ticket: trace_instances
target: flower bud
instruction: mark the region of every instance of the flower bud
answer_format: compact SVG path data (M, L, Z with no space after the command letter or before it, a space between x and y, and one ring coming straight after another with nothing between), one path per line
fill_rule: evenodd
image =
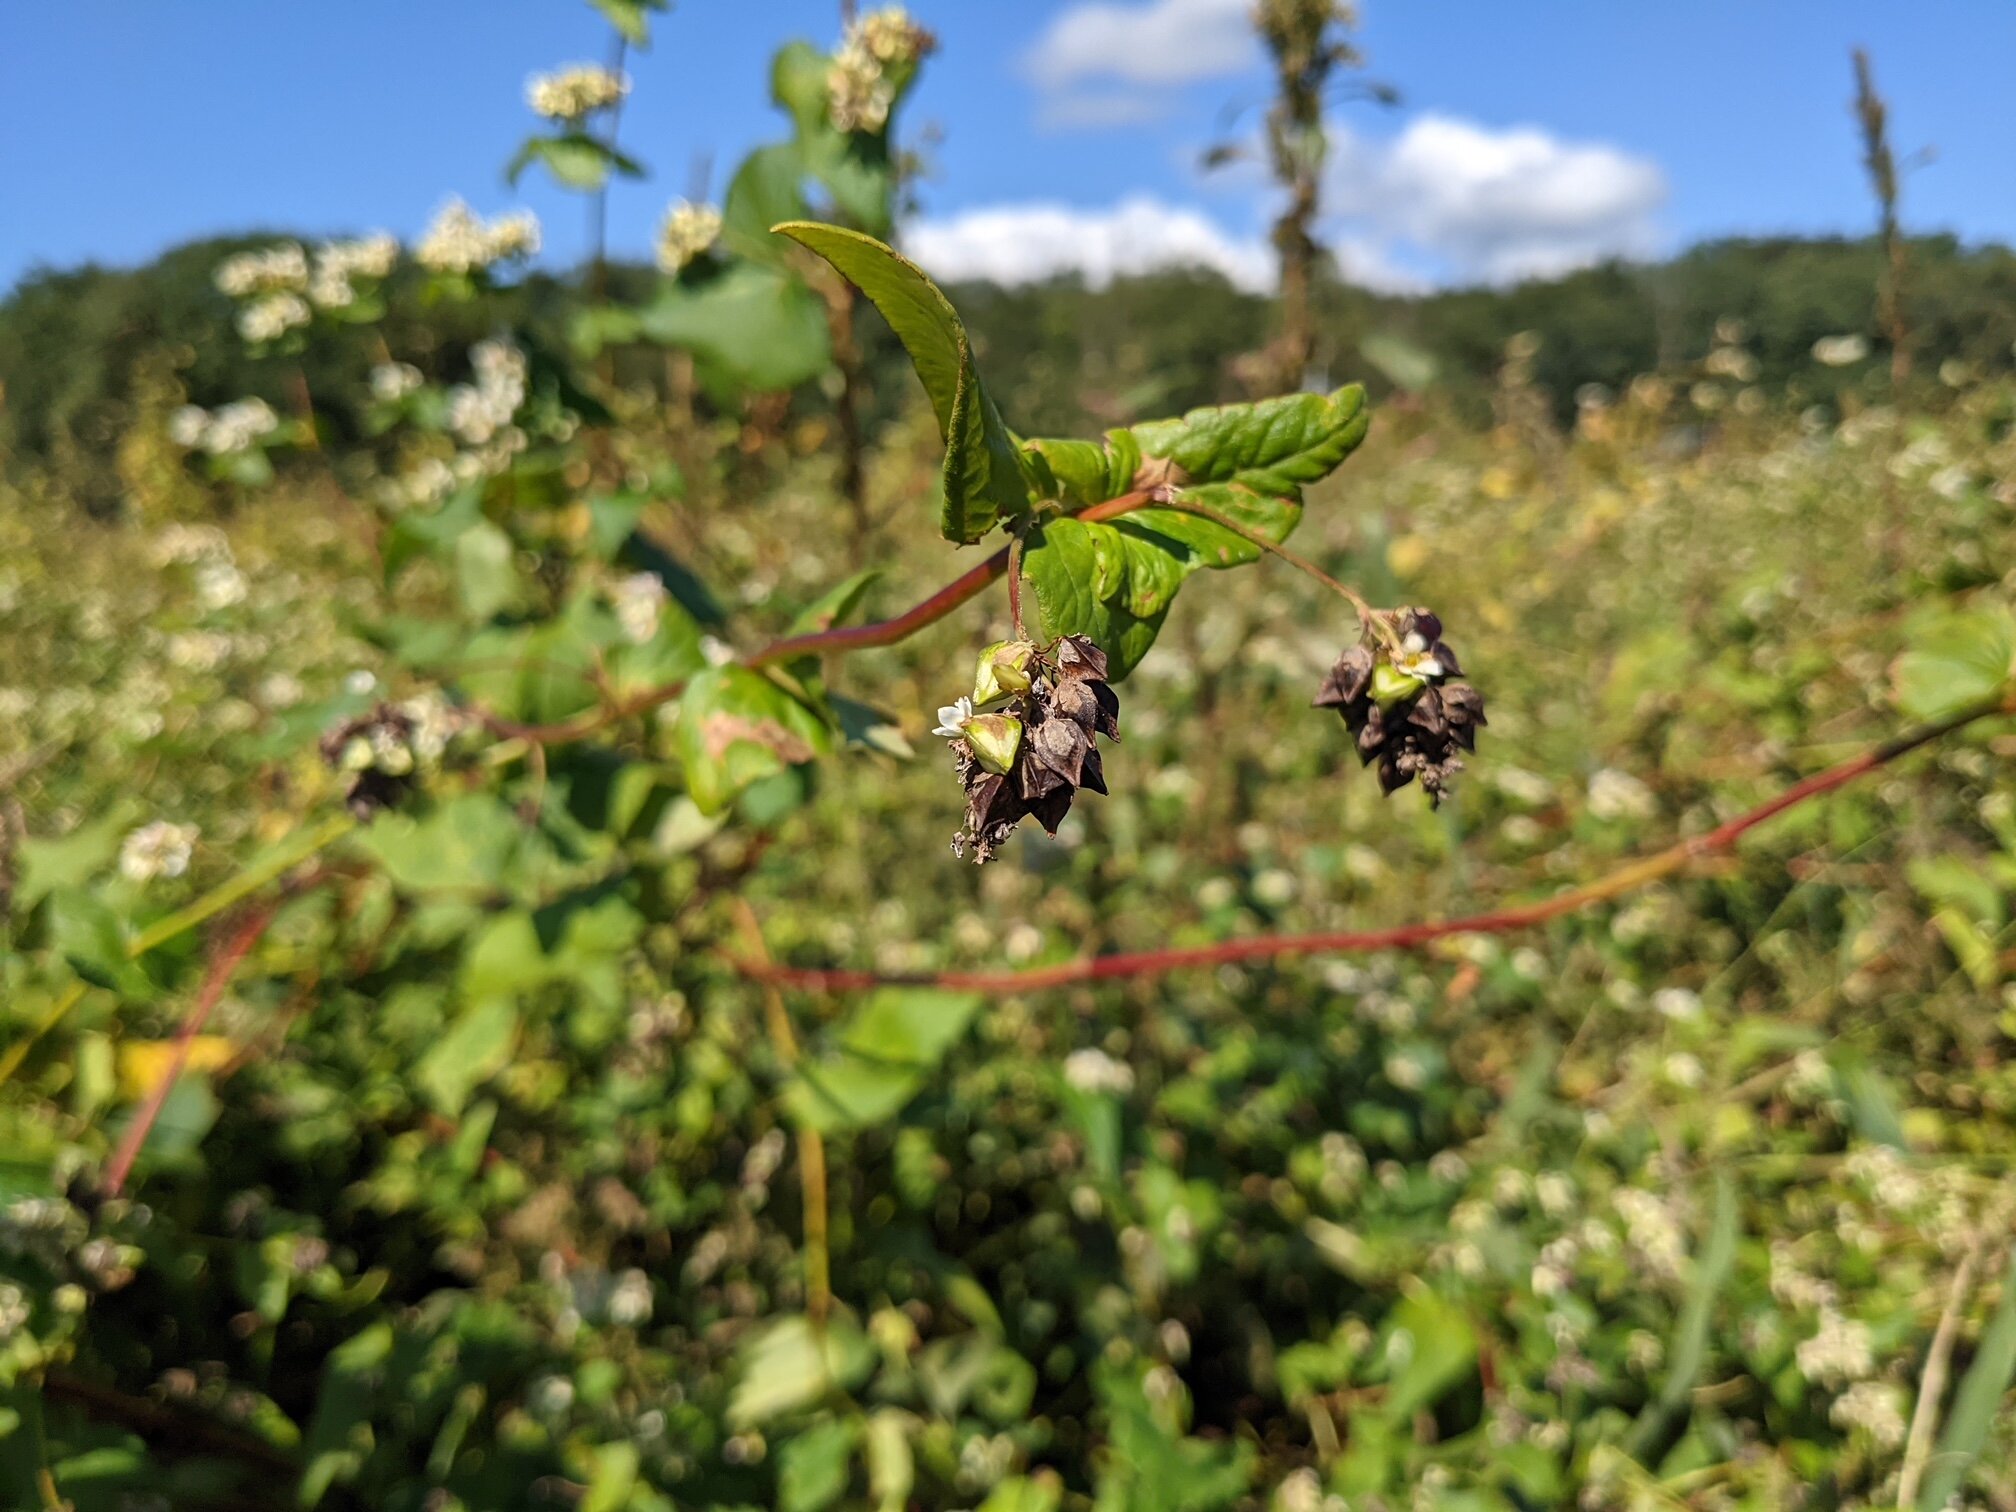
M1013 766L1022 742L1023 722L1009 714L977 714L965 724L964 737L976 760L984 770L1004 776Z

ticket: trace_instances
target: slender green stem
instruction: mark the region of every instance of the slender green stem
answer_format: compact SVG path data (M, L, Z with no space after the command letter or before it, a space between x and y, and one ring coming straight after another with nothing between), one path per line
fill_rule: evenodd
M199 925L264 886L357 827L357 821L347 813L332 817L284 843L271 855L234 876L181 909L161 919L135 935L126 948L129 958L136 958Z
M1385 624L1383 617L1377 615L1361 595L1317 566L1310 560L1220 511L1180 498L1161 498L1156 501L1155 507L1193 515L1237 535L1262 550L1273 555L1307 575L1350 603L1363 623L1377 633Z

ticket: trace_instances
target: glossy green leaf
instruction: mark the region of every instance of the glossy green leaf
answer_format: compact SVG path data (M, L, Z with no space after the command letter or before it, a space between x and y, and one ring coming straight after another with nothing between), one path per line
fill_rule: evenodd
M838 227L806 222L787 222L775 228L826 259L874 303L904 346L931 401L946 445L941 532L952 541L971 544L1003 520L1026 515L1032 499L1017 444L982 386L973 365L967 332L948 299L919 267L874 238Z
M506 167L506 181L515 185L528 168L536 164L545 168L561 187L587 191L602 188L612 173L631 178L643 177L643 165L606 142L581 131L570 131L554 136L540 136L527 139Z
M731 180L722 203L722 243L737 256L780 265L787 250L770 231L780 221L802 219L810 213L802 185L806 170L802 150L794 143L782 143L758 148L745 158ZM825 85L822 70L818 85L823 109Z
M767 391L790 389L819 375L830 363L830 339L824 306L802 280L782 269L742 261L700 285L669 284L640 313L640 332L651 341L691 351L710 379L738 390Z
M1174 463L1188 483L1235 482L1266 494L1286 494L1329 475L1362 441L1370 422L1363 389L1354 383L1327 395L1297 394L1248 403L1196 409L1179 418L1141 423L1131 427L1147 458Z

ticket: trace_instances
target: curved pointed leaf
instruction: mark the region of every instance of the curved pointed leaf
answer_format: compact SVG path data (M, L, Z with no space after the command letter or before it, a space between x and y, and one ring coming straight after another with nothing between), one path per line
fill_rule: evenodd
M1132 430L1146 456L1175 463L1189 483L1236 482L1264 494L1284 494L1325 477L1362 441L1369 423L1363 387L1353 383L1329 395L1297 394L1257 402L1195 409L1179 418L1137 424Z
M942 533L959 544L976 542L1004 518L1019 518L1027 514L1032 499L1019 448L978 379L964 326L947 298L921 269L884 244L861 233L819 223L789 222L774 227L827 260L874 303L904 346L933 405L946 444Z

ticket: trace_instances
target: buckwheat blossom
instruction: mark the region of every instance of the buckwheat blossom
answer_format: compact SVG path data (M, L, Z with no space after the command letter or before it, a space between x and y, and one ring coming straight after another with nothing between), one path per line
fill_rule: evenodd
M129 880L144 883L159 877L178 878L187 871L199 833L197 826L154 821L129 833L122 844L119 859L120 872Z
M264 343L278 339L289 331L306 325L312 320L313 312L308 302L300 295L289 292L279 292L261 296L240 311L236 323L241 336L250 343Z
M360 278L376 280L389 276L397 260L398 242L388 234L379 233L365 238L327 242L317 249L307 293L314 305L326 309L348 308L355 300L354 280Z
M1065 1058L1063 1072L1066 1082L1075 1089L1087 1093L1107 1093L1124 1095L1132 1091L1136 1078L1131 1067L1096 1048L1088 1047L1074 1051Z
M1849 1388L1829 1409L1829 1419L1838 1428L1867 1435L1877 1449L1887 1451L1901 1447L1906 1437L1905 1395L1901 1387L1889 1383L1871 1380L1859 1382Z
M197 570L195 584L198 599L206 609L214 610L232 607L243 602L248 595L248 585L243 575L233 563L226 561L206 562Z
M638 572L619 579L608 589L611 603L625 638L634 644L645 644L656 636L660 627L662 611L670 596L663 581L653 572Z
M1858 333L1822 337L1815 341L1811 349L1812 358L1823 365L1838 367L1852 365L1863 360L1869 355L1870 347L1866 337Z
M245 299L255 295L286 291L300 292L306 288L310 275L307 253L299 243L285 242L265 249L234 254L219 265L214 276L217 288L232 299Z
M860 17L851 23L829 67L827 80L829 120L840 131L881 131L886 125L895 100L896 83L887 76L888 71L912 64L932 48L934 39L899 6L889 6Z
M1590 813L1603 820L1650 817L1655 810L1655 799L1650 789L1635 777L1614 768L1606 768L1598 771L1590 781L1588 805Z
M394 402L409 396L420 388L424 379L418 368L408 363L396 361L376 364L370 372L369 381L373 397L383 402Z
M689 263L713 245L721 231L722 217L717 209L709 205L680 201L669 208L660 224L656 245L656 258L659 268L668 275L676 275Z
M1835 1388L1868 1378L1874 1370L1872 1338L1867 1325L1848 1318L1829 1307L1822 1309L1818 1328L1813 1336L1801 1342L1795 1349L1795 1364L1800 1374L1810 1382L1828 1388Z
M932 734L954 741L963 740L967 724L974 716L974 707L971 697L960 696L952 705L938 707L937 713L938 725L933 729Z
M278 416L263 399L250 397L225 404L212 412L202 439L202 447L214 456L244 451L258 440L273 433L278 427Z
M625 98L630 90L630 81L626 76L594 64L580 64L566 67L549 74L535 75L528 81L526 99L534 112L547 119L564 124L576 124L598 111L611 107Z
M495 338L479 342L469 352L476 382L454 386L448 393L448 426L459 439L472 446L489 442L508 426L526 396L529 365L523 351L504 338Z
M491 268L496 264L536 254L540 246L539 224L529 211L507 214L487 223L461 199L453 198L440 210L414 250L415 259L432 272L465 275Z

